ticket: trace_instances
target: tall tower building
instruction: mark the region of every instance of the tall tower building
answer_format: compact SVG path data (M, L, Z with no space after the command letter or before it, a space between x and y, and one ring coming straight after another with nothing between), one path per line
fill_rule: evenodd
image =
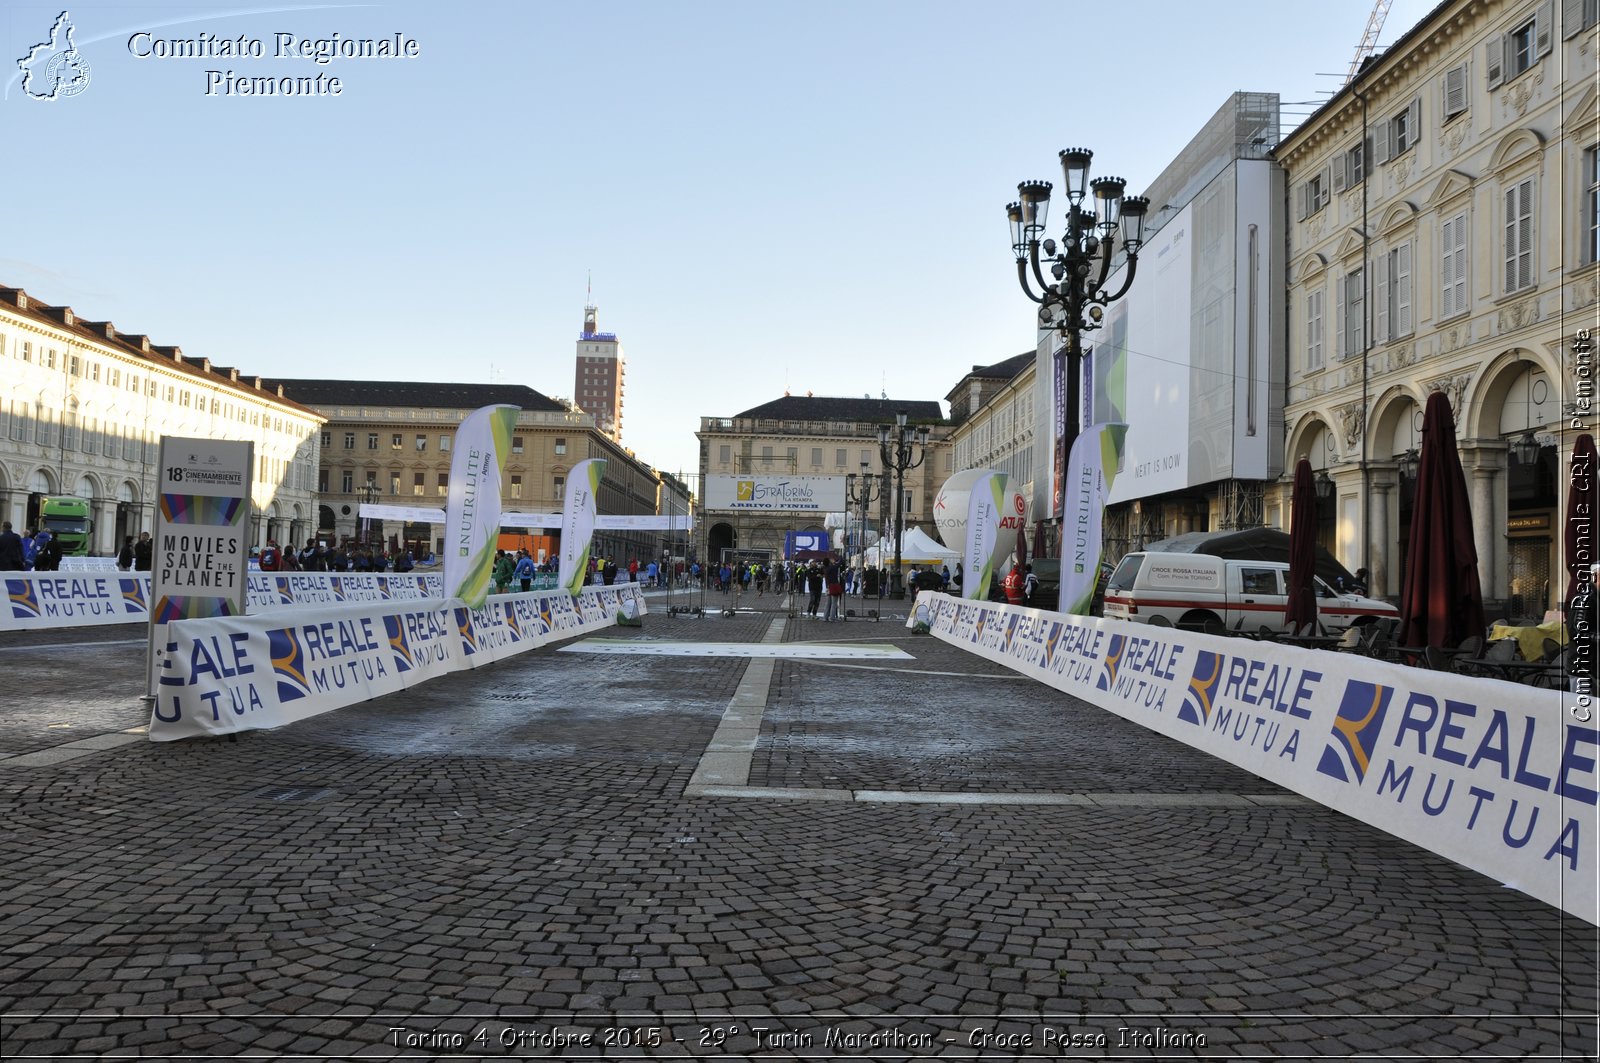
M581 409L592 414L600 431L620 442L622 430L625 376L624 354L616 334L598 331L597 307L591 303L585 307L583 327L577 342L574 390L574 400Z

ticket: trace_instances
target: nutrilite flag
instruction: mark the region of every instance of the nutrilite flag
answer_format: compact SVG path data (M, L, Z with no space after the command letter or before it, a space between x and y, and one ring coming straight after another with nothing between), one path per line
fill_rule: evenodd
M971 485L966 522L965 569L961 595L968 599L986 600L995 577L998 558L999 533L1008 480L1007 474L987 471Z
M1061 563L1059 612L1077 615L1090 615L1102 557L1102 522L1105 504L1121 459L1127 424L1096 424L1084 430L1074 442L1067 465L1068 474Z
M455 436L445 517L444 590L446 597L460 598L473 608L481 606L487 595L498 537L501 508L501 472L511 448L511 433L520 409L511 405L494 405L477 409L465 418Z
M568 476L561 530L559 585L573 595L579 594L587 574L591 542L596 519L596 497L606 464L605 459L587 459L576 464Z

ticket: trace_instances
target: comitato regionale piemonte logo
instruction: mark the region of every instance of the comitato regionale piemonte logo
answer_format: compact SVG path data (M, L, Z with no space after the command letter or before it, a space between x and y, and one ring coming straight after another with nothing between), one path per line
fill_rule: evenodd
M46 40L33 46L16 62L23 75L20 87L29 98L50 102L80 94L88 87L90 80L90 66L74 44L74 27L68 12L64 10L57 18Z

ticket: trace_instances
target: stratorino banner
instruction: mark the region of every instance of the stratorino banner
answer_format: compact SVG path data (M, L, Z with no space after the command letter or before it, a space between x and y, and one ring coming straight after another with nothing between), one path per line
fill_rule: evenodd
M924 594L917 602L935 636L1224 760L1598 925L1597 799L1600 740L1591 697L1408 667L1345 654Z
M619 615L637 615L645 611L642 593L635 583L587 590L576 598L560 590L491 596L476 610L458 599L324 606L239 617L207 618L175 622L166 627L149 735L152 741L171 741L195 736L278 727L573 636L610 627Z

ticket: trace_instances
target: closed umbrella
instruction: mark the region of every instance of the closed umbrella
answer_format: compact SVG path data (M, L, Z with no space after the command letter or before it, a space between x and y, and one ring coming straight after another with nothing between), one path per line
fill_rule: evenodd
M1564 550L1569 578L1564 604L1570 626L1572 620L1573 598L1578 594L1580 585L1592 582L1588 575L1590 567L1600 560L1595 553L1595 530L1600 518L1600 483L1597 479L1597 453L1594 437L1585 432L1576 441L1571 462L1564 534Z
M1314 579L1317 556L1316 552L1317 502L1313 472L1308 460L1301 457L1296 468L1291 500L1292 510L1289 551L1288 592L1285 620L1291 631L1316 632L1317 610Z
M1480 583L1467 488L1456 446L1456 432L1448 400L1441 391L1430 394L1425 409L1419 467L1401 603L1401 643L1413 647L1453 648L1468 636L1483 636L1484 626Z

